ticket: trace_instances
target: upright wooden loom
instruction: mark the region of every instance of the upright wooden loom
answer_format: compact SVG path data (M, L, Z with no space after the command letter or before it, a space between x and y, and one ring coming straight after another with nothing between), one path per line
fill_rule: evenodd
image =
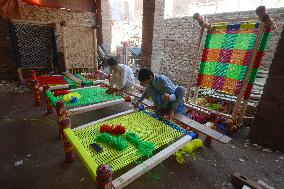
M232 115L222 114L225 117L231 117L235 120L242 122L252 88L255 77L262 58L264 49L271 30L275 28L275 25L272 19L268 15L264 6L261 6L256 9L256 12L261 22L260 26L256 23L254 28L259 28L256 34L253 48L250 51L249 58L246 65L246 72L242 76L241 81L237 81L236 87L238 87L238 91L235 91L233 94L237 96L237 99L233 111ZM198 21L201 28L198 43L198 47L196 50L192 72L190 76L194 77L200 51L203 34L204 30L207 29L209 35L214 32L214 31L224 27L229 31L226 33L232 34L234 32L233 29L239 29L243 27L245 29L252 26L250 21L247 26L235 25L231 25L228 23L211 24L207 22L204 18L197 13L193 18ZM195 88L193 102L195 103L197 99L200 87L207 85L203 84L209 81L208 77L212 79L212 75L204 73L204 69L206 69L204 64L211 62L207 58L209 57L208 52L210 50L204 49L203 51L200 70L199 71L199 76L197 80L197 84ZM212 81L212 88L222 90L224 86L218 88L213 86L213 85L220 86L220 83L224 82L224 75L220 75ZM224 64L228 64L231 60L222 61L231 55L226 54L226 50L232 48L225 45L225 51L219 50L221 55L223 52L222 60L214 60L217 62L227 62ZM190 97L193 80L194 79L190 78L188 85L186 97L186 101L188 102ZM197 107L199 111L211 112L208 109L191 104L191 108L195 109ZM206 37L205 47L207 42L211 39L211 35ZM231 22L235 22L238 20L227 20ZM246 18L245 20L256 19L254 18ZM221 70L221 72L225 70Z
M60 23L62 34L62 38L64 55L65 67L65 71L72 73L86 73L86 75L94 72L98 70L97 53L96 26L92 25L77 25L67 24L64 20Z

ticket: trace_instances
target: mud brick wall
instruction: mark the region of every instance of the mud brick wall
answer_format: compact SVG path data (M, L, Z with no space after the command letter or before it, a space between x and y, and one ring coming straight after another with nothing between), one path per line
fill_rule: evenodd
M195 51L197 46L199 31L199 27L196 21L191 17L174 18L164 19L162 14L164 10L163 6L157 6L155 10L154 33L152 49L153 47L151 67L155 72L164 74L168 76L177 84L187 86L188 80L190 77ZM284 23L284 7L279 9L268 9L269 14L275 20L278 27L272 34L267 46L268 48L262 62L261 67L264 67L268 69L274 54ZM244 11L246 12L241 12L207 15L207 16L210 21L220 21L232 18L241 18L256 17L255 11Z
M284 58L284 31L282 31L281 38L278 43L274 58L270 67L269 74L266 82L261 100L258 106L257 112L254 121L253 126L250 132L249 137L254 142L271 147L271 148L280 150L284 153L284 142L283 138L284 134L284 118L283 120L284 112L284 79L283 75L284 71L284 66L283 62Z
M25 5L24 8L24 15L22 19L24 20L40 22L53 22L56 24L56 28L57 46L58 52L63 52L62 38L61 33L60 27L59 23L63 20L70 24L79 25L91 25L95 24L95 14L90 12L84 12L72 11L57 9L41 7L37 6ZM8 80L17 79L17 73L15 67L14 56L11 44L10 35L7 23L4 20L0 19L0 79L4 79Z

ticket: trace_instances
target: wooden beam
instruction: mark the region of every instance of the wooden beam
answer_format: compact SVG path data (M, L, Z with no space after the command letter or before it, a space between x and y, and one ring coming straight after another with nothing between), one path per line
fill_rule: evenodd
M114 180L112 183L115 189L119 189L123 188L144 174L159 164L177 151L181 148L186 144L192 140L191 136L187 135L186 135L174 143L169 146L150 158L140 164Z
M187 88L187 92L185 97L185 101L188 102L190 97L192 85L193 81L194 83L195 74L195 70L198 64L197 64L198 62L199 54L201 46L201 43L204 31L204 30L203 26L200 30L199 36L198 39L197 47L195 51L194 59L190 75L188 86Z
M216 131L212 129L189 118L180 114L178 114L174 116L174 120L175 119L181 122L198 131L206 135L211 137L220 142L225 144L230 142L231 140L231 138Z
M70 109L67 111L69 116L70 115L78 114L94 110L99 109L110 106L118 104L125 102L125 99L121 98L123 99L120 99L111 101L101 102L103 103L94 104L86 106ZM130 97L133 98L135 97Z
M40 21L42 22L28 20L24 20L12 19L12 22L16 23L31 24L43 25L47 25L51 23L50 22Z
M239 109L241 104L243 100L243 98L248 82L250 74L253 68L253 66L257 53L259 44L264 31L265 27L264 23L261 23L259 30L257 34L255 43L254 45L252 57L251 57L249 65L245 76L243 82L242 87L238 95L237 94L237 99L235 105L233 109L232 118L235 120L237 120L238 115L240 111L244 111ZM242 119L243 118L239 117L238 120Z

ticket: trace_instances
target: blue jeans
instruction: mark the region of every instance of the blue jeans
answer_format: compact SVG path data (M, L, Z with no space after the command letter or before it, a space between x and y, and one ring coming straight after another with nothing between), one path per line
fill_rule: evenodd
M183 98L185 94L185 88L180 86L179 86L175 89L174 93L175 97L174 100L169 102L169 101L166 102L162 100L162 95L158 95L154 98L152 99L155 101L156 109L156 113L159 114L163 115L168 114L172 111L173 111L176 113L184 113L185 107Z

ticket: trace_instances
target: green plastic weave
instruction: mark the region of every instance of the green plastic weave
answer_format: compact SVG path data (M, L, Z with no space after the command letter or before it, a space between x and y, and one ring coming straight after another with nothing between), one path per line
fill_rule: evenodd
M122 97L120 96L106 93L106 89L105 88L95 87L92 87L88 88L84 88L76 89L69 92L75 92L79 93L81 97L79 98L77 102L71 103L73 102L66 102L64 103L65 107L69 108L71 107L86 106L84 105L96 104L104 102L109 101L120 99L122 99ZM63 100L63 95L59 95L61 96L56 97L57 100Z
M75 76L83 81L85 86L89 86L93 85L93 81L91 80L86 79L85 77L80 74L75 74Z
M70 88L72 88L72 89L77 87L76 83L72 80L65 76L64 75L64 79L67 83L68 82Z
M138 134L142 141L146 141L153 142L156 149L164 145L169 143L174 140L183 134L179 132L150 116L142 112L137 112L119 117L103 122L96 124L80 130L74 131L75 136L76 136L84 147L84 148L91 156L93 161L98 165L103 164L109 164L112 168L114 172L133 162L137 160L142 156L138 153L138 149L130 143L128 143L128 148L123 151L119 151L112 148L108 145L104 143L97 143L102 147L103 151L99 153L97 153L89 146L94 142L96 137L99 133L99 129L102 123L109 124L121 124L125 127L128 132L130 131Z

